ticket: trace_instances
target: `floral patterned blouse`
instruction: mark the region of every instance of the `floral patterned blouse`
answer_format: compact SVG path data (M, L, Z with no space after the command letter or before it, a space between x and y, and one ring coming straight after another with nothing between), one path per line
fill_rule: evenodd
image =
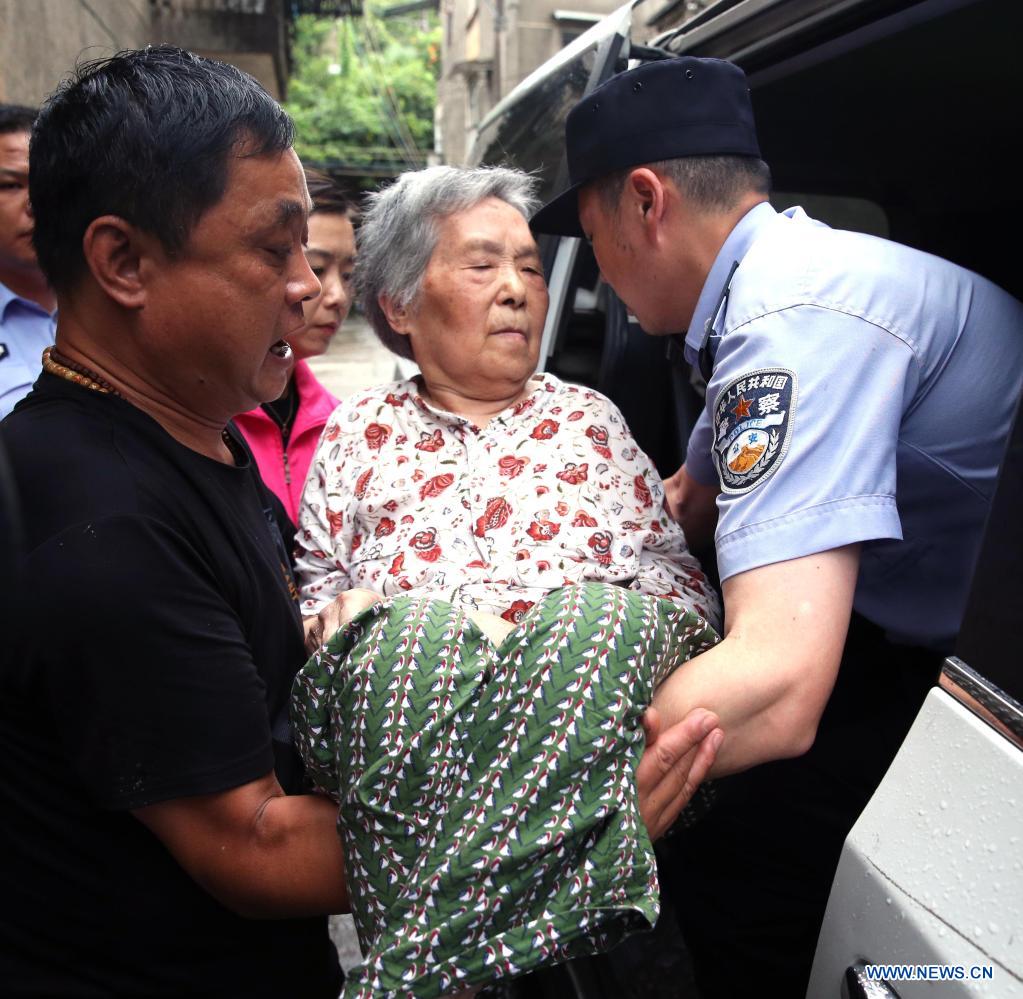
M681 528L664 514L662 483L649 458L638 448L617 408L598 392L564 383L550 374L533 375L528 394L480 429L467 419L435 408L421 398L416 381L396 382L350 397L336 409L325 427L307 478L298 520L297 565L304 615L313 614L344 590L360 586L386 596L425 588L453 602L516 621L548 590L583 581L609 581L688 606L720 630L720 608L716 593L689 552Z

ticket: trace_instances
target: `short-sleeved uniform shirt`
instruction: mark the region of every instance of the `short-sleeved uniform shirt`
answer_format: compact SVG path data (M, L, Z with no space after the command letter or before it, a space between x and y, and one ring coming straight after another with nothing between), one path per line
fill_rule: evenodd
M55 318L35 302L21 298L0 282L0 419L7 415L18 401L28 393L41 370L41 356L44 349L54 344Z
M0 684L0 883L4 885L0 927L0 977L5 995L195 995L336 996L341 978L324 919L250 921L234 915L198 886L130 811L152 803L232 789L276 769L286 791L301 790L301 771L288 741L286 714L292 678L304 659L297 598L275 516L284 517L248 461L227 466L181 446L144 413L116 397L100 395L44 373L33 391L0 428L20 496L25 535L13 635L5 636Z
M704 411L691 436L685 466L697 481L721 486L716 544L722 579L756 567L860 542L864 543L854 607L897 640L947 650L959 627L983 525L1023 377L1023 305L983 278L941 259L876 237L831 229L794 208L781 214L761 203L742 219L722 248L702 292L686 340L687 358L693 363L708 332L716 353Z

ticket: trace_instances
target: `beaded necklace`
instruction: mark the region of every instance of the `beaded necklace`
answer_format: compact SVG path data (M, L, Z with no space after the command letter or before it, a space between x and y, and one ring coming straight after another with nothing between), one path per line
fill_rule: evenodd
M123 395L100 376L90 369L67 358L51 346L44 349L42 356L42 366L44 371L92 391L124 399ZM221 432L222 441L228 449L234 463L238 465L244 463L245 455L238 448L226 429Z
M44 370L65 380L102 394L112 394L118 397L123 398L119 392L97 374L89 369L66 358L53 347L47 347L42 353L42 366Z

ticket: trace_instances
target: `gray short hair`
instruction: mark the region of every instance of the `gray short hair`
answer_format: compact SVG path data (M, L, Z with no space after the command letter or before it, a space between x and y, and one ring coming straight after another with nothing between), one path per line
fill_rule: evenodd
M418 297L424 275L439 238L439 223L451 215L471 209L488 198L498 198L520 212L527 221L539 206L535 178L521 171L499 167L475 167L435 166L401 174L391 186L369 196L358 237L356 280L364 312L382 343L398 356L414 359L409 338L393 330L378 302L379 296L386 296L399 308L410 308Z
M768 196L771 188L771 176L769 166L757 157L734 155L710 155L685 157L647 164L651 168L663 173L695 207L704 211L728 211L736 207L742 197L751 192ZM607 211L616 211L626 178L635 166L596 180L598 195Z

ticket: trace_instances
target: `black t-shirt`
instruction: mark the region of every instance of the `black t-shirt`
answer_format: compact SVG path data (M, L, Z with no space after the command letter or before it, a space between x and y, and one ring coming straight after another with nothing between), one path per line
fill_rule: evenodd
M34 391L0 427L21 502L25 553L16 585L14 633L4 638L0 694L0 986L4 995L155 995L336 996L342 980L324 919L257 921L237 917L197 886L129 810L160 801L230 789L275 770L287 792L300 791L301 772L287 740L287 708L292 678L304 659L298 604L270 497L249 461L231 467L192 452L132 405L43 374Z

